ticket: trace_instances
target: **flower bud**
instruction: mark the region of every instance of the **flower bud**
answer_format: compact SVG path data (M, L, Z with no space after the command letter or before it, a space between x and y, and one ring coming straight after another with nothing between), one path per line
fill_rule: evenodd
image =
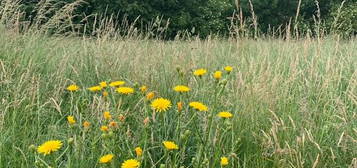
M68 144L72 144L74 141L74 139L72 137L67 140Z
M32 144L27 148L31 151L36 151L36 146Z

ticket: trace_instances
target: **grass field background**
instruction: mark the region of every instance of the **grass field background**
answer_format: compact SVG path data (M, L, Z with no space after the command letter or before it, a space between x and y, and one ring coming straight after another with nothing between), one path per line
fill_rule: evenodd
M36 33L27 33L20 35L0 28L0 167L119 167L124 160L137 158L142 167L220 167L220 157L227 157L230 161L226 167L244 167L248 168L269 167L357 167L357 51L357 41L353 39L346 41L333 37L315 39L307 37L299 40L263 39L201 39L165 41L150 40L93 38L49 37ZM107 87L109 97L103 97L102 92L92 93L86 89L103 81L109 81L124 80L127 86L135 88L135 93L131 95L122 95ZM149 91L154 91L156 96L170 99L172 106L167 112L153 114L149 101L138 88L145 84ZM59 140L63 142L62 148L52 154L44 156L36 152L36 147L48 140ZM103 111L109 111L118 125L105 134L99 128L109 122L103 119ZM187 106L192 101L201 101L210 109L206 112L195 111ZM173 141L179 146L179 150L167 151L161 143L166 140ZM182 94L177 93L171 88L181 84L189 86L192 91ZM99 164L98 159L102 156L111 153L115 155L113 161L108 164ZM199 68L206 68L208 73L201 78L193 77L193 71ZM221 111L228 111L233 114L233 118L223 119L216 116ZM212 77L212 73L217 70L223 71L223 78L218 82ZM81 89L73 94L65 89L71 84L77 84ZM75 116L76 124L70 126L66 120L69 115ZM137 146L143 148L143 156L137 157L134 150ZM176 104L179 100L183 102L183 110L179 113ZM228 65L234 68L230 75L222 69ZM82 125L85 120L91 123L90 129L85 130ZM147 116L150 121L144 125Z

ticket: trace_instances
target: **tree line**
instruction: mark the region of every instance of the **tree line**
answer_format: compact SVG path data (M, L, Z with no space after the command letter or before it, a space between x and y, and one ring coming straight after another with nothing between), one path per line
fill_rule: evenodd
M355 35L357 31L357 1L351 0L341 1L343 0L24 0L19 1L20 9L24 14L21 19L30 23L45 24L55 16L59 18L57 20L63 23L75 25L66 27L63 31L76 31L91 34L96 33L97 26L104 19L114 27L120 31L126 31L132 29L150 32L154 34L162 34L169 39L179 34L199 35L201 38L211 34L217 34L226 36L233 32L237 33L244 32L248 34L252 32L262 34L274 33L274 31L285 31L288 29L301 33L312 32L313 34L317 26L326 33L339 33L346 36ZM58 14L59 11L71 16L65 17ZM124 26L128 28L124 30L120 29ZM6 0L0 1L0 3L4 4ZM54 32L57 26L52 26Z

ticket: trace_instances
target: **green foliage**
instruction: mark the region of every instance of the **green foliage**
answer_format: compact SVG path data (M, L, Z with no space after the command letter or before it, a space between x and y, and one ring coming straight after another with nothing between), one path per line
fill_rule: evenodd
M331 28L333 32L340 34L346 37L357 34L357 3L347 3L349 4L345 4L340 10L340 6L335 6L333 11L331 14L331 18L329 19L329 23Z
M301 1L300 6L298 0L291 1L281 0L251 0L251 5L249 0L143 0L50 0L46 1L42 0L29 0L27 1L21 1L21 10L25 15L22 21L30 21L31 24L46 24L51 20L50 18L57 15L61 8L66 8L69 3L78 3L75 7L68 12L66 19L62 18L55 20L65 26L60 27L57 25L49 27L55 32L64 32L69 31L95 35L99 32L98 27L103 26L101 21L106 18L110 22L114 29L122 34L126 34L129 28L132 27L141 32L149 33L154 35L158 34L168 38L172 38L181 33L187 33L190 35L198 35L203 38L212 33L214 34L227 35L232 22L227 18L238 18L236 17L230 17L237 11L236 7L239 7L238 11L243 13L244 24L247 24L246 29L250 29L252 21L252 6L256 17L258 32L269 33L270 28L280 28L284 29L289 25L298 25L299 31L304 32L310 31L314 32L317 23L326 30L333 30L346 35L350 35L356 32L355 20L356 2L348 0L338 15L338 9L343 0L311 0ZM339 18L335 23L334 18ZM68 24L74 24L69 27ZM297 9L299 10L297 17Z

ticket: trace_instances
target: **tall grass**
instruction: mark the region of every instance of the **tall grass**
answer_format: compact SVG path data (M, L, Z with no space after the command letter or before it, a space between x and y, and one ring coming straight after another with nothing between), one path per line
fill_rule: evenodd
M338 36L311 38L307 36L298 40L287 40L267 38L247 39L222 39L216 38L164 41L150 39L131 28L127 36L119 37L110 26L111 21L101 23L103 27L98 29L99 35L95 38L90 37L46 36L47 27L32 27L21 33L15 29L24 26L15 19L22 14L13 10L6 10L14 12L1 13L0 44L0 167L118 167L126 159L137 158L143 167L220 167L220 158L224 156L229 158L229 167L315 167L357 167L357 87L357 47L353 38L348 41L340 40ZM109 95L106 99L101 93L92 93L86 89L103 81L108 81L125 80L127 85L136 89L136 93L129 96L122 96L109 89ZM167 112L154 114L149 102L138 89L140 85L145 85L159 97L168 98L173 104ZM44 156L36 152L36 147L46 141L56 139L63 141L63 147L58 151L50 155ZM107 124L102 115L104 111L109 111L120 126L108 133L103 133L99 126ZM218 82L212 77L213 71L221 70L226 64L235 68L230 74L224 73L222 81ZM209 107L208 112L197 112L188 107L189 101L201 101ZM99 157L109 153L115 154L113 164L103 165L98 162ZM161 143L166 140L171 140L178 144L180 150L168 152ZM175 93L172 88L179 84L188 85L191 89L190 93L182 94ZM192 73L196 68L206 68L209 72L202 78L194 77ZM229 119L220 119L216 114L221 111L230 111L234 117ZM80 91L73 93L67 91L65 87L75 83L81 87ZM139 145L144 151L143 157L136 157L134 150ZM68 125L66 116L73 115L77 123L73 126ZM184 109L179 113L175 104L180 101L184 102ZM89 130L85 130L82 125L85 120L92 123ZM46 24L66 26L70 24Z
M165 167L218 167L219 157L224 156L230 157L230 167L356 167L356 109L357 60L355 40L345 41L327 38L319 41L308 39L287 42L279 39L249 40L223 40L215 39L167 42L151 40L120 40L50 37L32 33L19 35L1 29L0 56L1 82L0 126L1 130L0 161L1 167L35 167L43 164L38 158L49 159L31 151L28 147L33 144L38 145L47 140L55 138L64 141L65 149L55 164L59 167L98 167L98 158L106 152L116 153L116 163L134 156L133 148L146 144L144 157L142 161L143 167L156 167L166 162L160 158L164 156L161 140L174 140L180 144L180 151L175 154L175 162ZM193 123L179 127L176 131L178 114L188 117L195 112L189 109L179 114L174 106L165 113L165 120L156 119L147 126L143 125L143 120L152 114L152 110L140 95L118 98L118 93L113 93L113 101L106 101L98 94L89 93L85 88L96 84L101 81L119 80L126 80L129 86L135 87L144 84L161 96L169 99L175 104L181 97L171 89L178 84L188 84L193 90L185 97L186 105L188 101L202 101L210 107L209 111L198 116ZM115 136L108 139L103 138L99 127L103 122L101 113L107 109L115 116L123 115L128 119L120 123L119 131L115 132ZM234 70L227 80L226 88L220 96L215 96L215 84L210 74L226 65L234 66ZM202 67L207 68L209 73L204 79L194 79L191 70ZM207 146L202 146L200 138L208 134L207 127L209 116L214 118L214 125L207 140ZM216 117L216 112L230 110L235 117L225 122ZM65 88L74 82L83 88L80 92L73 94L68 93ZM69 128L66 119L67 115L74 115L78 123L77 127ZM82 132L81 124L85 119L93 123L91 132ZM70 138L74 138L74 142L70 143L65 142Z

